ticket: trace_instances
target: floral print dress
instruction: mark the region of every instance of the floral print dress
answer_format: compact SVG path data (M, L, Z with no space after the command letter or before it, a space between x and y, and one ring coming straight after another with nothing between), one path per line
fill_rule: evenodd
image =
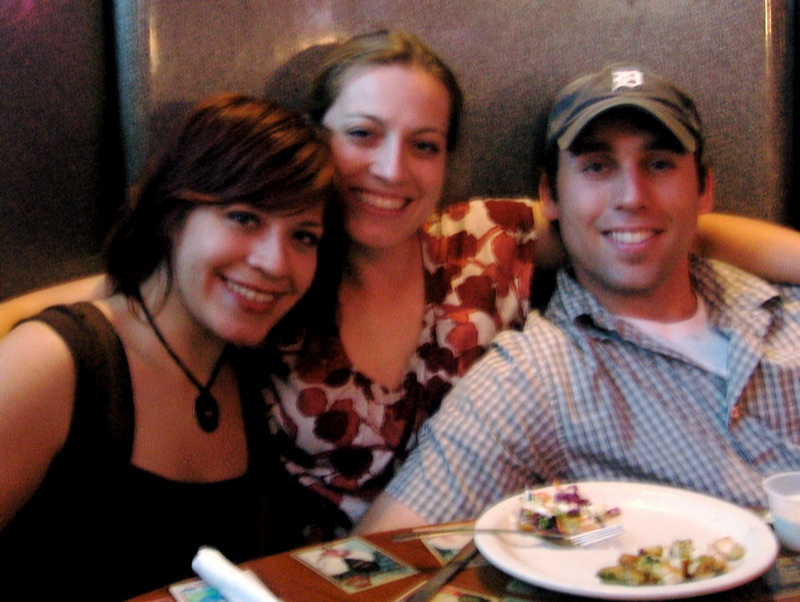
M532 201L525 199L478 199L451 205L426 221L421 236L425 272L426 304L418 348L409 361L407 374L401 387L391 390L371 381L352 365L338 337L330 340L323 350L302 354L294 347L280 350L287 377L273 377L272 388L265 391L270 405L273 426L283 443L284 462L298 480L336 504L354 524L392 476L397 463L403 460L415 441L415 434L421 423L435 411L450 388L482 354L499 330L521 327L528 313L533 264L535 234Z

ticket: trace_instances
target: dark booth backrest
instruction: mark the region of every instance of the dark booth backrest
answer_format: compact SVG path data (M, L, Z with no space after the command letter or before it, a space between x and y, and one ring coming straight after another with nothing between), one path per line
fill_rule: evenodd
M636 61L675 80L696 98L708 132L710 157L718 172L717 196L719 209L781 221L784 216L790 119L789 1L651 0L427 0L384 1L366 0L243 1L198 0L131 3L148 10L139 16L140 33L128 69L138 74L140 87L129 100L157 138L169 112L214 91L242 90L295 104L305 76L319 60L327 43L381 27L406 29L420 36L454 68L467 95L462 144L456 156L448 190L448 200L475 195L530 195L535 192L539 147L547 110L557 90L578 75L594 71L613 61Z

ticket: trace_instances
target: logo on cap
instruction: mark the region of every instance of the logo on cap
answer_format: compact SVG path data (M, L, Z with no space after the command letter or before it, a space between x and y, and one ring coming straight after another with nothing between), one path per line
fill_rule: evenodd
M644 85L644 73L639 70L622 70L612 72L612 93L617 91L621 88L637 88Z

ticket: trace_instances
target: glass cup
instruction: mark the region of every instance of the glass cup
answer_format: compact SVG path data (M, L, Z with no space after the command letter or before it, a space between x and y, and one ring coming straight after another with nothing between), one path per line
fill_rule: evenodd
M785 472L772 475L764 479L763 484L768 500L769 508L773 518L773 526L775 531L784 547L794 551L800 551L800 472Z

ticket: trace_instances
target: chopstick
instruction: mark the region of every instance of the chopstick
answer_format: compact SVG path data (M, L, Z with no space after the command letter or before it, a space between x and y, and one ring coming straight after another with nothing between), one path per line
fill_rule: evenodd
M569 535L559 533L539 532L508 528L477 528L466 526L448 526L444 527L434 526L417 528L405 533L396 534L391 538L395 543L428 537L458 533L480 534L484 533L495 534L510 534L534 537L546 541L562 545L583 546L590 545L616 537L625 532L621 525L613 525Z

